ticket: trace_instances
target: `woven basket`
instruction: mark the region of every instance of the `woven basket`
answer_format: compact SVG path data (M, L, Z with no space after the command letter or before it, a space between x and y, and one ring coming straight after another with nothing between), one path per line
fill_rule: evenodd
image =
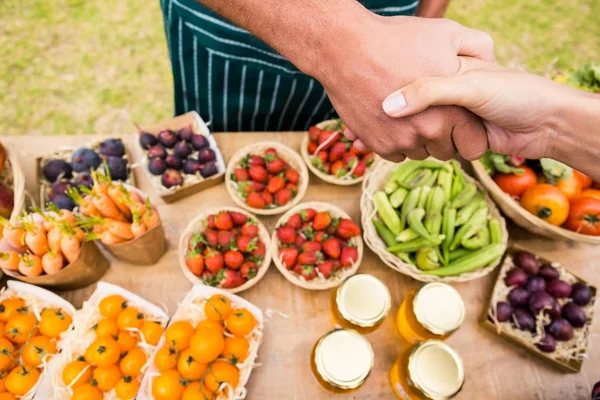
M241 149L233 155L227 167L225 179L226 189L236 205L252 213L260 215L275 215L283 213L300 202L304 196L308 187L309 175L307 169L298 153L287 146L273 141L266 141L249 145ZM283 206L267 209L260 209L251 207L247 205L242 196L236 191L236 183L230 178L234 171L240 164L241 160L249 154L264 156L264 152L269 148L275 148L280 158L290 164L299 174L298 192L295 197Z
M4 147L6 154L5 166L0 174L0 183L6 184L7 186L12 187L14 194L14 206L10 217L10 221L13 222L23 209L25 202L25 177L16 151L10 150Z
M259 228L259 232L258 236L265 246L266 250L265 257L261 265L257 266L257 274L254 278L249 280L244 284L238 287L230 289L220 289L232 293L237 293L249 289L258 283L265 275L270 265L271 259L271 255L268 249L270 241L270 235L265 227L255 216L244 210L234 207L221 207L203 212L197 216L187 225L180 238L178 249L178 258L180 266L187 279L194 284L205 284L202 280L191 272L186 265L186 257L188 243L192 235L197 232L203 232L206 227L206 222L209 215L213 215L222 211L242 213L255 222Z
M361 263L364 252L363 239L359 236L351 238L349 242L357 246L358 258L354 265L348 268L342 269L340 273L333 277L326 279L320 276L311 281L307 281L292 271L288 270L282 263L278 256L279 252L279 242L277 236L277 228L286 223L290 216L303 210L309 208L313 208L318 212L323 211L327 211L334 217L351 219L349 215L341 209L331 204L323 202L308 202L302 203L291 209L278 220L272 235L270 248L273 261L277 268L287 280L299 287L310 290L325 290L339 286L344 279L356 273Z
M233 309L246 308L255 318L257 325L253 331L246 337L249 343L248 355L245 361L236 365L240 372L238 384L235 391L231 391L229 396L223 395L217 399L240 400L245 399L247 395L245 386L249 379L252 371L255 366L259 348L262 342L263 337L264 321L262 311L247 300L221 289L213 288L208 286L197 284L187 294L180 304L177 310L171 319L170 324L176 321L183 320L189 321L194 327L199 322L206 319L204 311L204 300L214 295L224 295L231 301ZM152 381L154 377L159 375L158 369L152 361L147 372L144 376L137 398L139 400L154 400L151 393ZM151 360L153 360L158 350L164 346L165 342L165 337L163 335Z
M515 223L525 229L533 233L552 238L592 244L600 244L600 236L585 235L553 225L539 218L525 209L509 195L503 192L496 184L486 171L480 161L473 161L472 164L475 175L506 216L507 216Z
M372 170L373 164L370 166L362 177L354 178L341 179L325 173L313 166L311 161L315 156L308 153L308 147L310 140L309 135L307 131L302 141L301 148L301 155L311 172L322 180L329 183L342 186L349 186L357 184L363 181L368 171ZM318 123L316 126L320 129L323 129L330 124L336 124L337 126L336 120L329 120Z
M502 261L498 260L491 264L475 271L457 276L445 277L439 277L431 275L423 275L419 269L415 266L404 262L394 255L386 250L386 245L379 236L371 220L377 215L376 207L373 198L375 192L382 189L394 168L398 165L382 159L376 161L375 165L373 169L374 172L368 175L363 183L363 190L361 198L361 204L362 222L364 233L364 239L373 252L377 254L387 266L399 272L408 275L417 280L425 282L463 282L480 278L488 274ZM499 220L503 235L503 243L508 243L508 234L505 221L498 210L486 193L485 198L488 204L489 214ZM463 171L468 182L475 183L479 189L485 192L483 188L478 182Z

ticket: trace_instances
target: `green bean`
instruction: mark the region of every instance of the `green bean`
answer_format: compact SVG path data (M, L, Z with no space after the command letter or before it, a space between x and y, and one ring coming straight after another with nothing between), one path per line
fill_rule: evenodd
M462 171L462 169L460 165L456 159L452 159L451 162L454 172L455 175L463 185L463 186L466 185L467 181Z
M442 264L443 266L448 265L448 260L446 256L443 252L439 245L434 248L434 249L439 260Z
M392 207L386 194L381 191L379 191L374 194L374 198L376 205L378 214L383 222L390 230L394 234L398 234L401 230L401 222L393 207Z
M483 197L483 193L479 193L476 198L474 198L471 202L460 209L457 214L456 221L456 225L458 226L462 225L468 221L473 214L480 206L480 201Z
M418 187L410 191L407 197L403 203L401 211L400 225L403 229L406 225L408 215L413 209L417 207L417 206L422 188Z
M461 244L465 248L471 250L478 249L489 244L490 244L490 235L488 229L486 225L485 225L475 232L475 234L470 237L466 237L462 239Z
M450 199L454 199L463 189L463 185L459 178L455 175L452 179L451 194Z
M460 229L456 232L454 237L449 247L450 250L455 250L461 242L463 238L472 236L474 233L487 223L487 209L478 209L473 215L466 224L460 227Z
M390 178L387 182L384 187L384 192L389 195L390 195L398 188L398 184L394 179Z
M444 163L440 162L441 161L428 160L424 160L422 161L421 162L421 166L425 168L432 169L440 169L444 167Z
M440 171L438 177L437 184L443 189L444 193L444 201L448 201L451 195L452 179L452 166L449 171L445 168ZM446 164L449 165L451 164Z
M420 237L404 243L399 243L393 246L388 247L386 250L392 253L400 252L404 252L409 253L414 252L424 247L428 247L435 246L439 245L442 241L444 237L443 235L439 235L433 242L424 237Z
M404 187L408 189L413 189L417 187L422 186L430 179L433 173L431 169L421 169L414 172L404 181L399 181L400 186Z
M490 234L490 241L492 244L496 244L504 242L503 241L503 234L499 220L496 218L491 218L488 224L488 226Z
M449 252L449 255L448 260L451 262L472 253L474 252L472 250L468 250L464 248L459 248L459 249Z
M431 215L427 215L424 222L424 225L427 231L428 232L432 235L438 235L440 232L442 226L443 220L442 214L440 213L436 213Z
M421 167L422 163L421 161L410 160L404 162L394 169L391 175L390 180L395 180L393 181L399 182L403 181L414 171Z
M505 246L502 244L490 244L472 253L454 261L447 266L432 270L421 272L424 274L438 276L455 276L474 271L490 264L499 259L503 254L505 250Z
M431 241L432 237L426 229L422 221L425 215L425 210L422 208L416 208L409 213L408 218L408 223L411 229L415 232Z
M404 230L398 234L395 238L395 242L406 242L417 238L421 236L420 235L409 228Z
M375 227L375 228L379 235L387 246L391 246L395 244L396 243L395 239L395 235L381 222L373 218L372 222Z
M457 212L456 209L451 208L447 206L444 210L442 225L442 232L445 236L444 243L448 249L450 245L454 238L455 232L455 220Z
M433 170L432 174L425 178L421 181L419 182L418 186L433 186L437 181L440 169L436 169L438 170Z
M397 252L394 254L404 262L408 264L414 264L414 263L409 254L404 252Z
M408 194L407 190L403 188L397 188L392 194L389 198L391 205L395 208L399 208L405 199Z
M456 208L462 208L467 204L474 198L477 193L477 186L473 183L468 183L463 189L451 202L451 207Z
M433 248L429 247L425 247L418 250L416 256L416 266L421 270L429 270L436 269L440 267L440 261L437 254Z
M429 193L431 192L431 187L427 186L423 186L422 188L421 186L421 191L418 203L417 202L417 207L420 208L425 208L426 206L427 201L429 197Z

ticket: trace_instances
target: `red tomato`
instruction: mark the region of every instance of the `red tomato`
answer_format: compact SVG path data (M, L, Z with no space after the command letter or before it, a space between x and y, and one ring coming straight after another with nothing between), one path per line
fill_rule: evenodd
M581 183L582 189L583 190L587 189L592 186L593 182L591 178L584 174L576 170L573 170L573 175L574 175L578 178Z
M520 197L525 191L537 183L537 177L533 170L526 166L520 166L524 171L524 173L520 175L512 174L497 174L494 178L495 183L499 186L502 191L512 196Z
M582 189L582 182L575 174L571 174L570 178L562 179L557 181L555 186L570 200L578 198L581 193Z
M580 198L594 198L600 200L600 190L598 189L589 189L585 190L581 193Z
M579 233L589 235L600 236L600 200L593 198L582 198L571 202L571 206L569 216L565 224L566 228Z

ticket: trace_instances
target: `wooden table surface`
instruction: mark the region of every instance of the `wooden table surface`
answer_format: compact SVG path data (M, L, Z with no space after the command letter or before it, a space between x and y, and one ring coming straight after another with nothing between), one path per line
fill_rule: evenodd
M312 347L319 337L333 328L329 314L328 301L331 291L308 291L292 285L272 265L263 280L241 295L262 309L279 311L290 318L284 318L275 312L265 327L264 341L259 351L259 366L253 372L248 385L248 400L366 399L394 399L388 380L388 371L403 347L394 325L395 312L406 294L421 283L391 270L365 246L366 253L358 272L372 274L387 283L393 298L392 311L382 326L368 337L375 351L375 365L371 376L361 389L349 395L338 396L330 395L315 382L309 367L309 355ZM464 326L447 341L463 356L466 369L466 382L458 399L589 399L593 384L600 379L600 317L594 321L589 356L579 374L564 374L481 327L478 322L495 278L494 272L484 278L455 285L465 301L467 314ZM170 204L157 200L169 244L169 251L156 265L147 267L132 266L115 260L102 280L119 285L157 304L166 306L171 314L192 285L181 272L176 255L178 238L189 220L202 210L224 205L234 205L223 184ZM509 223L512 240L566 266L573 272L595 285L600 285L600 246L580 245L537 237ZM8 147L20 151L30 193L35 193L34 157L49 153L60 146L84 144L95 136L74 136L26 136L1 138ZM361 186L341 187L329 185L312 175L305 201L319 200L336 204L349 213L355 221L360 221L359 208ZM260 140L277 140L299 151L302 135L298 133L229 133L215 135L226 162L241 147ZM78 308L95 289L93 285L80 290L59 293ZM142 170L136 172L139 187L156 199ZM259 217L271 232L278 217Z

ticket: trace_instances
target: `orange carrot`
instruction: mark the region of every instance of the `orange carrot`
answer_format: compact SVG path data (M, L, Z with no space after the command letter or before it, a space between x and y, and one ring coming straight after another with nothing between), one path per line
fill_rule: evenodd
M76 223L76 218L72 212L68 210L63 209L59 209L55 204L49 202L46 207L49 210L55 212L58 216L54 219L58 222L66 222L72 225Z
M120 212L118 208L108 195L104 194L99 195L93 199L93 203L101 214L105 217L113 219L117 221L125 222L127 221L124 215Z
M122 214L126 217L128 221L131 220L131 211L127 206L125 201L126 199L123 194L123 191L127 192L123 185L118 186L114 184L110 184L107 193L110 198L117 207Z
M107 231L111 234L120 238L124 240L130 240L134 238L131 228L131 224L124 222L116 221L108 219L106 221Z
M80 241L72 234L63 234L60 244L60 249L67 260L70 263L76 260L79 255L81 247Z
M62 234L60 226L55 226L52 230L48 232L47 237L48 243L48 247L51 249L56 249L60 248L60 242L62 238Z
M20 256L20 261L18 265L18 271L22 274L29 277L35 277L41 275L43 271L41 260L41 258L35 255L26 253Z
M43 218L43 225L44 229L48 232L48 231L52 230L55 224L56 220L55 218L43 212L40 208L36 207L32 207L32 210Z
M160 220L158 214L155 209L153 209L149 198L147 198L146 202L146 206L147 212L142 216L142 220L143 222L146 226L148 230L149 230L156 226L160 223Z
M32 225L28 225L25 227L26 231L25 238L25 243L32 253L40 257L44 255L47 252L48 246L47 234L42 224L34 224Z
M83 242L85 239L85 233L82 229L78 227L74 227L73 229L75 234L75 237L81 242Z
M137 237L141 236L141 235L147 231L147 227L145 225L141 220L140 216L137 212L133 211L132 212L133 221L131 225L131 230L134 236Z
M111 245L116 244L122 243L126 240L124 240L112 234L107 230L102 233L100 239L103 244Z
M25 230L21 227L13 225L5 225L3 231L3 235L6 239L10 246L20 251L26 251L25 240Z
M64 264L64 258L60 251L51 249L41 258L42 268L45 273L49 275L55 274L61 270Z
M67 193L68 195L79 207L80 212L84 215L89 216L101 216L100 212L96 208L93 203L93 199L91 195L87 195L83 198L81 195L75 188L69 186Z
M0 268L7 270L15 271L18 270L18 266L20 261L19 257L19 253L15 251L9 251L4 252L0 252Z

